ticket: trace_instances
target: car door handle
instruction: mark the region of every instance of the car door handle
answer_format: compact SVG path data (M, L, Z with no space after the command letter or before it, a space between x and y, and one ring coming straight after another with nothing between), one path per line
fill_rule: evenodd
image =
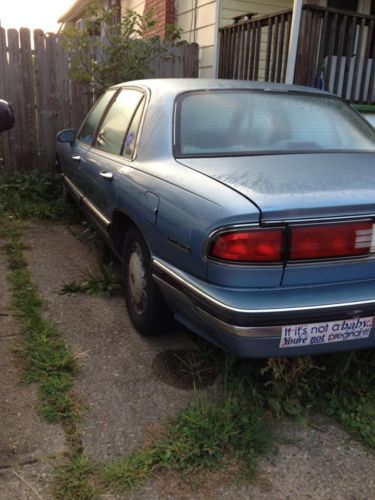
M110 172L101 171L100 174L100 176L108 180L112 180L113 178L113 174Z
M72 159L77 162L80 162L81 160L81 156L77 155L76 156L72 156Z

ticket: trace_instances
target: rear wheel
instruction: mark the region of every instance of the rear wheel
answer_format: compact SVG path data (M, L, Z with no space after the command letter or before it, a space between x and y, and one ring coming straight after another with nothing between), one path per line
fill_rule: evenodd
M133 225L126 232L123 250L123 272L125 293L125 297L130 318L136 329L143 335L150 335L162 332L168 327L171 319L171 313L152 277L150 262L151 260L150 253L146 243L140 232Z

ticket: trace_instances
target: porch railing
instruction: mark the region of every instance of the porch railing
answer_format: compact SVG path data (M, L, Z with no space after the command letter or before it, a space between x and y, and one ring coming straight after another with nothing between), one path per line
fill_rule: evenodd
M351 102L371 104L375 102L375 16L367 15L322 7L315 5L303 5L295 77L295 83L323 88L336 94ZM223 78L258 80L277 82L285 82L285 77L292 11L286 10L272 15L243 21L220 29L220 45L219 76Z
M286 66L292 11L289 9L270 16L265 16L240 22L220 29L220 43L219 78L257 80L283 82L285 78Z

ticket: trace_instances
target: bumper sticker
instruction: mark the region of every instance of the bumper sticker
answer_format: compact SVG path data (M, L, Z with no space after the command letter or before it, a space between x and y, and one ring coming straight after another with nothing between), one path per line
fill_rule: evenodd
M318 323L305 324L286 326L282 327L281 334L280 348L296 347L331 343L335 342L368 338L374 323L374 316L369 317Z

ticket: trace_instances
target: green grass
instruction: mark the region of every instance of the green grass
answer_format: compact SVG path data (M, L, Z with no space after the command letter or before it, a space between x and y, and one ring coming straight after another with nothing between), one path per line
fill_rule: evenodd
M239 464L239 470L247 477L253 478L256 472L259 457L274 449L275 437L271 431L271 421L258 395L248 383L239 383L238 379L229 377L226 382L224 393L213 396L209 399L202 396L193 404L182 410L178 416L166 421L158 439L152 444L124 458L105 464L95 465L83 459L79 460L75 457L68 463L58 469L54 489L60 491L56 498L81 498L82 490L85 492L82 498L92 498L100 493L122 493L139 487L148 479L154 477L160 471L174 470L182 475L185 479L195 477L200 471L217 470L234 461ZM85 497L89 492L92 496Z
M60 175L49 172L43 173L36 171L30 171L32 172L20 173L10 176L6 176L0 175L0 213L4 215L9 215L20 220L55 221L65 222L70 221L76 217L74 210L62 199L62 183Z
M371 105L363 104L362 105L356 104L351 105L358 111L362 113L375 113L375 105Z
M318 412L334 418L366 446L375 449L375 350L360 351L312 357L305 357L285 359L271 359L261 369L257 375L251 375L256 379L257 389L264 402L277 417L285 415L300 418L309 418L309 414Z
M118 275L114 270L112 264L105 264L101 263L100 268L100 274L94 274L90 273L87 277L79 281L72 281L65 284L60 291L60 294L70 294L81 293L95 296L106 297L123 296L123 287Z
M26 367L24 379L28 383L35 382L39 384L39 412L47 421L64 423L71 422L77 417L77 404L72 393L74 378L77 367L75 357L71 350L67 347L63 338L52 323L44 319L44 303L33 281L24 256L25 246L21 240L22 226L15 221L3 221L3 231L6 235L6 242L4 246L10 269L8 277L11 287L13 299L13 309L20 322L24 339L19 349L25 361Z
M52 490L55 500L90 500L97 497L98 489L94 486L95 478L95 469L88 459L80 455L74 454L70 456L65 464L58 467L56 469Z

